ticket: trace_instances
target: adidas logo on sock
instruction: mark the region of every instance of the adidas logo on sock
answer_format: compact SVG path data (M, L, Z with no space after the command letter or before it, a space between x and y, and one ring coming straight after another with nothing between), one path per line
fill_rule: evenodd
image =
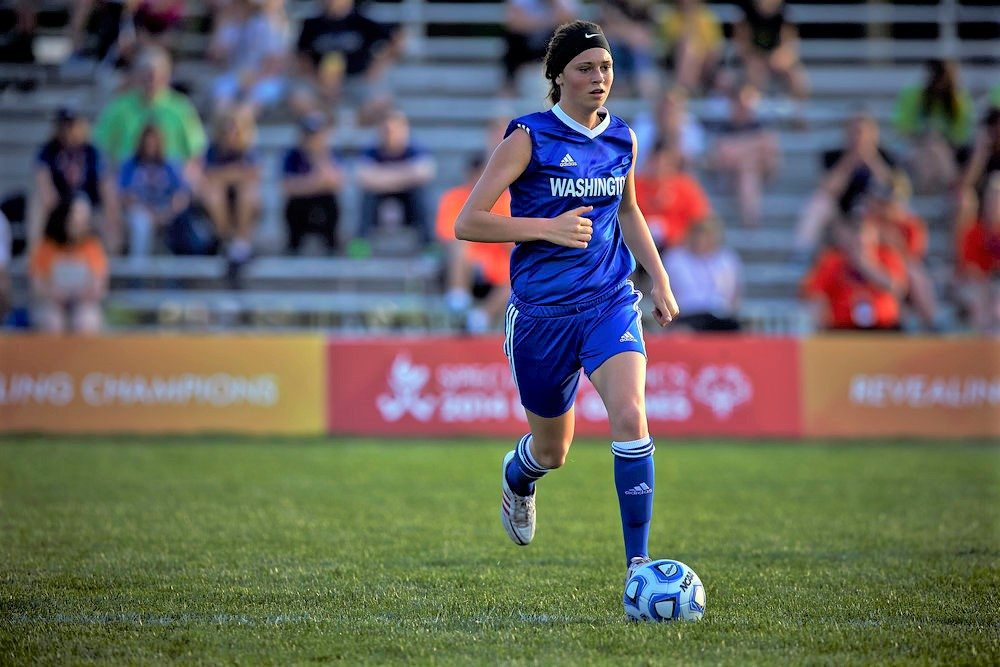
M643 482L634 487L625 491L623 494L633 496L644 495L653 493L653 489Z
M573 167L578 166L577 163L571 155L568 152L561 161L559 166L564 167Z
M619 342L638 342L637 339L629 332L627 331L620 337Z

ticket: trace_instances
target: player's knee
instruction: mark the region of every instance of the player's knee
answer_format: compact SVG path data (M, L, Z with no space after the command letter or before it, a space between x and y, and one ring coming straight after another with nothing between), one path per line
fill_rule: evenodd
M639 438L646 430L646 417L644 408L640 402L632 402L619 407L610 414L612 431L616 438L631 440Z
M562 467L565 463L569 448L569 443L561 442L552 447L538 447L537 437L533 443L533 456L538 464L544 468L549 469L556 469Z

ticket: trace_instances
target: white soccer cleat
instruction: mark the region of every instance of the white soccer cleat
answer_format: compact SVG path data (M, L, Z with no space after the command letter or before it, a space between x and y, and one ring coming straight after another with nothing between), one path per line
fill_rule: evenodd
M509 463L515 455L515 451L511 450L504 458L502 468L502 482L501 521L509 537L517 544L521 546L527 545L532 541L535 530L535 495L534 490L530 496L521 496L512 491L506 479L506 471Z
M652 559L647 556L636 556L631 559L627 567L626 586L636 570L646 564L652 562Z

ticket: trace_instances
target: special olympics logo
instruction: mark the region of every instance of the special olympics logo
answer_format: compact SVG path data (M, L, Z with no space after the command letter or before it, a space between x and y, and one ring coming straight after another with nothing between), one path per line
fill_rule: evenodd
M396 422L408 413L420 421L428 421L433 415L438 402L435 397L421 395L430 378L430 367L414 364L406 354L399 354L394 360L387 379L391 394L379 394L376 399L378 409L387 421Z
M710 408L717 419L727 419L738 405L746 402L752 398L753 392L751 382L741 369L734 365L729 364L721 366L710 365L703 368L694 380L691 391L694 399Z

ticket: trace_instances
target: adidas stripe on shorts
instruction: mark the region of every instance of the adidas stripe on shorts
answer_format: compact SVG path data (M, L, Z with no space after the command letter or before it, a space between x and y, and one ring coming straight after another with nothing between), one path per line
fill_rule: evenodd
M606 295L585 303L561 306L535 306L527 304L512 296L507 309L504 348L522 404L528 411L543 417L555 417L566 413L573 405L577 391L581 367L588 376L609 358L622 352L633 351L646 355L643 338L639 305L641 295L630 281L626 281Z

